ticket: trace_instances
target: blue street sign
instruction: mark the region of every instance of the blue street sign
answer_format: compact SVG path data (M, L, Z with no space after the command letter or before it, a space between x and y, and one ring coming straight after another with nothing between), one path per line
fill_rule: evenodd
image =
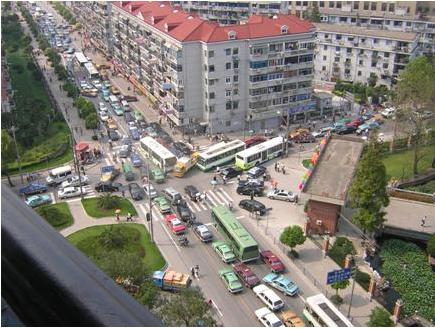
M351 270L350 268L346 268L346 269L337 270L333 271L327 273L327 283L328 285L333 284L336 282L347 280L351 277Z

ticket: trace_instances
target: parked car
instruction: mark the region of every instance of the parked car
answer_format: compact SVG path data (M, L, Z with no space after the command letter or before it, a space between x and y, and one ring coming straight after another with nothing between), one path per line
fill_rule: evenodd
M48 189L47 185L42 183L32 183L24 187L19 190L19 193L25 195L29 195L41 193L46 192Z
M180 234L184 234L186 231L186 227L183 222L179 220L175 214L171 214L166 216L165 216L164 220L166 224L173 234L177 235Z
M191 185L187 185L184 189L184 190L191 200L196 202L196 200L197 202L200 195L200 193L199 191L195 186Z
M95 88L100 89L102 88L102 85L100 81L98 80L93 80L92 83Z
M267 193L267 197L274 200L279 200L291 202L297 202L298 200L298 195L290 191L283 190L281 189L282 190L275 189L277 190L272 190Z
M307 133L308 134L302 134L298 135L291 139L294 143L312 143L316 142L316 141L315 137L311 134Z
M63 199L73 197L79 196L81 195L80 188L74 187L65 187L67 188L59 189L58 194L59 199ZM87 194L87 190L84 190L83 188L83 194Z
M52 203L52 198L48 195L44 194L46 195L36 195L28 197L25 202L27 205L33 208L41 205L48 204Z
M266 327L285 327L281 320L276 316L274 312L270 310L266 307L264 307L255 311L255 314L258 320Z
M346 125L341 127L336 128L335 132L340 135L351 134L356 132L357 128L354 126L350 125Z
M296 295L298 293L299 289L295 282L291 279L281 274L272 273L268 273L261 281L275 288L285 294L285 295L292 296Z
M253 178L249 178L246 180L241 180L238 182L238 186L242 187L244 186L255 187L260 189L264 189L264 180L262 179Z
M112 86L110 89L111 93L114 95L118 95L120 94L120 90L116 87Z
M272 272L276 273L280 273L284 271L285 269L284 265L278 257L270 251L266 250L267 251L261 251L260 253L260 257L263 262L270 268Z
M259 212L261 216L265 215L267 211L265 205L262 203L256 200L246 199L239 201L239 206L243 209L247 210L249 212L253 213L257 213Z
M314 138L318 138L323 137L327 135L331 129L331 127L323 127L325 128L321 128L316 131L311 133L311 134Z
M82 186L85 185L89 184L89 180L88 176L84 175L81 175L80 178L80 182L78 174L73 176L69 177L66 181L62 182L61 186L62 188L71 187L79 187L81 181Z
M98 192L114 192L119 191L121 190L123 186L121 183L115 182L100 182L95 186L95 190Z
M261 177L265 174L267 170L266 167L262 166L257 166L250 169L249 169L247 173L248 177L253 178L257 178Z
M159 196L154 199L155 204L157 208L162 214L169 213L171 212L171 207L168 201L164 197L160 196Z
M373 121L369 122L368 122L360 126L359 127L356 132L359 135L363 133L364 131L368 130L368 131L372 130L376 128L379 128L380 126L377 122Z
M124 95L123 98L125 100L128 102L134 102L138 101L138 98L135 96L128 95Z
M158 168L154 168L150 170L150 175L151 179L155 181L157 183L163 183L165 179L164 173Z
M223 281L226 287L230 293L235 293L243 291L243 286L234 272L230 269L223 269L219 271L219 275L220 277Z
M208 243L206 242L211 242L213 239L213 235L206 225L200 223L195 225L194 224L193 230L196 236L203 242Z
M346 124L346 126L352 126L356 128L357 129L360 125L364 123L364 121L362 117L358 118L357 118L351 121L350 123Z
M247 148L248 148L261 143L267 140L267 137L263 136L253 136L245 140L245 144Z
M240 175L244 172L240 169L235 167L229 167L222 170L221 170L220 174L222 178L227 180L238 176L239 175Z
M144 185L143 183L143 187L145 194L146 197L153 199L156 197L157 197L157 192L152 184L145 183Z
M130 194L133 200L142 200L144 196L144 191L138 184L133 182L128 184Z
M230 263L236 260L236 257L234 253L228 245L223 241L217 241L212 243L213 248L222 260L222 261L226 263Z
M142 166L142 161L140 157L137 153L132 153L130 157L130 160L134 167L138 167Z
M246 287L251 288L260 283L260 280L254 273L245 263L241 262L237 263L232 265L232 266L235 273L244 284Z
M246 185L244 186L238 186L236 190L237 193L243 195L247 195L262 196L263 194L263 188L261 188L253 186Z

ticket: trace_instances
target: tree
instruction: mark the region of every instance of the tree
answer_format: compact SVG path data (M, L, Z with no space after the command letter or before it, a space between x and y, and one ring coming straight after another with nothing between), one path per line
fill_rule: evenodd
M313 22L320 22L321 20L321 16L318 5L316 1L312 2L312 7L310 12L309 19L310 20Z
M11 187L14 186L10 178L9 173L9 163L15 160L16 153L14 148L13 141L6 129L2 129L1 132L1 168L2 174L6 175L8 180L8 182Z
M349 285L350 284L349 280L344 280L342 281L338 281L331 285L332 288L336 290L336 296L340 299L338 300L342 300L340 296L339 295L339 290L341 290L346 289Z
M408 135L412 140L414 146L413 167L414 176L418 174L418 162L422 159L421 146L427 137L429 120L426 120L422 114L426 111L433 111L433 105L435 101L435 65L428 58L421 56L411 61L401 73L397 85L395 102L398 106L396 118L405 124L405 129Z
M156 304L158 297L158 289L153 283L150 279L145 279L140 286L139 292L138 293L135 297L136 300L143 305L145 305L149 308L152 309Z
M160 308L158 312L160 317L166 326L183 327L191 327L196 326L209 327L216 326L216 322L211 314L211 306L206 303L203 295L200 289L195 287L183 290L179 294L170 296L170 299L163 298L162 306Z
M105 229L98 237L100 244L110 250L113 249L119 249L123 247L126 243L127 242L127 238L119 228L115 228L112 224L111 226Z
M435 257L435 235L432 235L427 244L427 252L431 257Z
M118 207L120 202L118 196L114 196L109 192L107 192L98 197L98 201L97 202L99 207L103 209L114 209Z
M377 75L374 73L370 73L370 75L368 79L368 85L371 87L375 87L378 79Z
M372 311L370 315L370 319L367 325L370 327L393 327L395 326L393 321L391 320L390 315L386 310L380 307L375 307Z
M381 160L380 145L376 134L370 141L360 161L353 181L349 193L352 208L358 209L352 220L360 226L365 231L373 232L380 227L385 220L385 213L382 208L388 206L389 200L386 187L388 183L385 166Z
M280 239L281 242L291 248L291 252L292 251L294 250L292 249L298 245L302 245L305 242L306 238L303 231L301 227L297 225L293 225L286 228L284 230L281 234Z

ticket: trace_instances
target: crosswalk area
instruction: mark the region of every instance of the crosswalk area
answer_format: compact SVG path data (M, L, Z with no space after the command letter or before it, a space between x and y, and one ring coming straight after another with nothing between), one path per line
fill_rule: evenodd
M184 200L185 199L188 206L193 213L197 213L203 211L208 211L217 206L222 205L227 205L234 200L232 198L223 188L217 188L213 190L209 190L205 191L206 195L206 199L203 201L199 201L195 202L190 199L187 195L183 195Z
M93 198L97 196L97 192L93 189L93 187L89 185L84 185L86 186L82 186L83 191L85 200L86 199L89 198ZM79 197L75 197L77 198L73 198L60 200L57 202L66 202L68 203L80 201L82 199Z

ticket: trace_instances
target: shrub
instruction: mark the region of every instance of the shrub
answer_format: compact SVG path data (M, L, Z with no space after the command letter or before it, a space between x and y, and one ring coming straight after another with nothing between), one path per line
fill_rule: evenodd
M340 267L344 267L345 259L348 254L354 255L356 252L352 242L348 239L345 237L337 237L335 242L333 246L329 250L328 254Z
M432 236L428 242L427 245L427 252L430 256L435 257L435 235L432 235Z
M370 283L371 277L368 273L357 270L356 273L355 278L356 282L358 282L362 288L368 291Z
M98 206L102 208L103 209L114 209L118 207L119 207L120 201L119 197L111 195L110 193L105 193L98 198Z
M370 319L367 325L370 327L394 327L394 322L391 320L390 315L386 310L380 307L375 307L372 311L370 315Z
M92 113L87 116L86 115L85 121L85 125L86 129L97 129L98 125L98 118L96 113Z

